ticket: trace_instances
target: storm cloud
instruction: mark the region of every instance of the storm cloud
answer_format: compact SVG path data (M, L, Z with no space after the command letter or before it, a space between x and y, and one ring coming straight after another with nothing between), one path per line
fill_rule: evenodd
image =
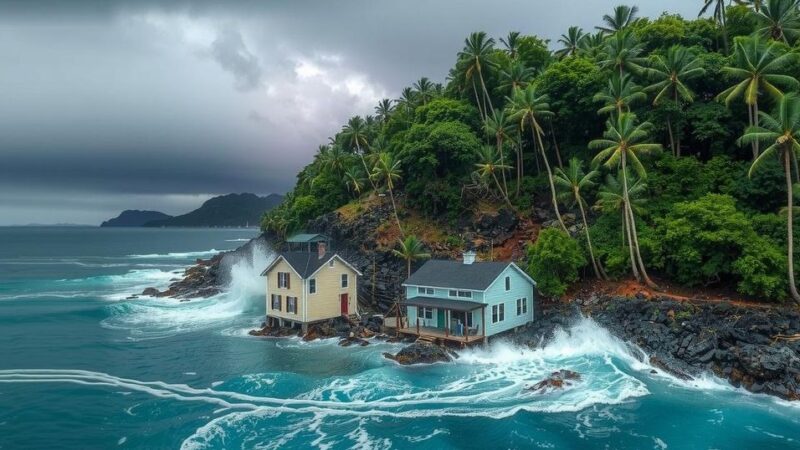
M66 222L97 223L127 208L159 209L174 214L192 209L210 196L232 192L281 193L291 188L298 170L311 159L318 145L325 142L351 114L370 114L379 98L392 97L423 75L442 83L467 33L481 29L498 38L513 29L555 40L571 24L591 29L618 1L585 0L580 5L533 0L483 3L475 0L443 2L310 1L240 2L95 1L0 1L0 99L0 225L33 222ZM638 0L642 15L657 16L665 8L692 18L697 12L697 1Z

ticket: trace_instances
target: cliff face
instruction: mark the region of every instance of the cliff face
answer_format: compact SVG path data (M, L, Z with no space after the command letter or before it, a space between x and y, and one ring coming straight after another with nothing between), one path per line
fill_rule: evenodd
M170 219L172 216L157 211L139 210L125 210L118 216L103 222L100 226L103 227L140 227L151 221Z

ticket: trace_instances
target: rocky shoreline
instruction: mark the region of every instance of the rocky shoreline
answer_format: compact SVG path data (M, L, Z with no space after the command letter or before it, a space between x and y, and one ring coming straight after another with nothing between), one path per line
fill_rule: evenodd
M636 345L647 353L651 365L681 379L690 379L710 372L734 385L752 392L771 395L787 400L800 400L800 313L796 308L784 307L763 308L739 306L728 302L677 301L669 298L651 299L589 296L585 299L576 299L572 304L561 304L545 309L534 323L522 333L510 337L515 343L538 348L548 342L557 328L565 329L583 316L591 318L622 340Z

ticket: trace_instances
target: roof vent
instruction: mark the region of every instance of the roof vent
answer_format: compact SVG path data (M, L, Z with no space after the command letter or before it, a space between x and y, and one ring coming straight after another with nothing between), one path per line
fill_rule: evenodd
M474 263L477 255L475 251L469 250L470 251L465 251L463 254L463 264L470 265Z

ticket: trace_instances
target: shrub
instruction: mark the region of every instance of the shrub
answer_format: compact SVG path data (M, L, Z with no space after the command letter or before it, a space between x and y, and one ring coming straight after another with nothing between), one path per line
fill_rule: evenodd
M536 282L539 291L543 294L549 296L560 296L565 292L569 284L575 282L578 278L578 270L586 264L586 260L578 243L561 230L554 228L548 228L541 231L535 244L529 246L528 251L529 262L527 271Z

